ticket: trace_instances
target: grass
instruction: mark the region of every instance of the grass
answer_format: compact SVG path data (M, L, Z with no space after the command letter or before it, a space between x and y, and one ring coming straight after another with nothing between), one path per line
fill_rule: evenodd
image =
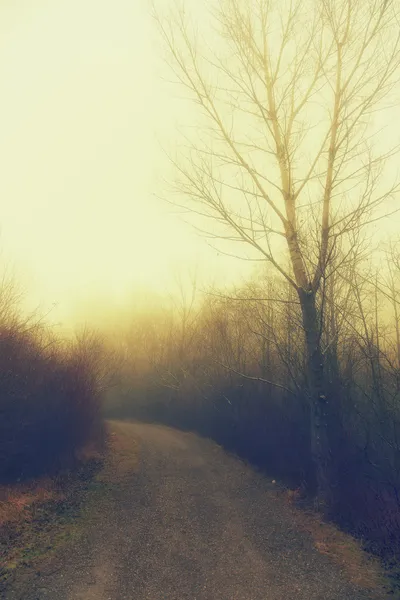
M109 422L107 451L102 455L87 447L80 457L80 468L74 472L67 472L54 478L43 478L26 483L0 487L0 598L11 584L21 586L36 572L48 574L62 567L57 564L57 551L83 534L85 526L109 498L109 493L122 486L138 468L138 445L132 434L128 423Z
M378 600L389 595L396 598L400 598L400 594L391 578L390 573L386 571L381 561L367 550L362 541L339 529L335 525L324 520L320 514L308 507L298 490L289 490L278 487L276 492L279 498L290 506L294 521L299 529L308 532L313 540L315 548L321 553L327 555L331 561L338 565L345 574L348 580L355 585L368 591L370 595Z
M58 547L74 538L77 532L81 509L89 490L91 480L101 465L101 458L92 458L81 465L76 472L65 473L55 478L47 478L21 485L0 489L0 591L14 581L22 566L26 573L39 570L39 562L43 559L49 559Z

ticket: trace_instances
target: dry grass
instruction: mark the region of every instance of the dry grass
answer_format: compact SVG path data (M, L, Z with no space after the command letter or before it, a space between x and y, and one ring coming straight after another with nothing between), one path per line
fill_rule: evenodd
M33 517L33 513L31 509L36 503L41 503L53 500L58 500L62 499L61 491L57 488L55 480L48 477L44 477L40 479L29 483L13 485L0 485L0 528L8 523L16 523L22 520L29 520Z
M82 462L76 472L66 472L54 478L44 477L29 483L0 486L0 597L7 584L24 575L20 571L28 572L36 569L38 564L46 562L60 545L73 538L76 533L77 519L86 500L91 481L100 464L98 457L88 448L86 462Z
M73 473L65 473L55 477L44 476L30 481L14 484L0 485L0 527L11 523L15 523L32 520L35 515L34 506L53 501L56 502L62 501L65 497L65 490L61 489L65 486L61 482L66 479L73 480ZM82 449L76 452L76 458L78 463L81 467L104 460L103 456L94 443L90 443Z
M76 472L70 472L56 478L44 477L28 483L0 486L0 597L11 582L16 586L16 580L22 580L35 570L45 571L54 568L57 548L83 534L85 525L107 500L109 491L129 482L132 475L138 468L138 445L132 433L130 423L109 422L107 426L108 434L108 450L105 455L100 454L95 445L88 445L79 453L80 469Z
M347 577L351 583L367 590L377 598L382 598L382 588L384 584L385 577L383 568L379 560L364 550L360 541L340 530L332 524L325 521L319 513L300 508L299 503L302 498L301 490L279 490L276 494L288 504L298 528L309 533L314 541L315 548L321 553L326 555L345 572Z

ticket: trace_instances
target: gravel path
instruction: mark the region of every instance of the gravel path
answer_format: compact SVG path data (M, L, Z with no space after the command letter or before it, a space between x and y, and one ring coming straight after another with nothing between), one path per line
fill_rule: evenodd
M114 494L106 514L99 514L89 526L85 538L74 548L70 548L63 558L62 568L53 573L38 575L23 592L10 591L7 597L11 600L309 600L365 600L371 598L367 593L351 586L337 567L315 549L311 538L306 533L297 531L288 507L268 493L272 484L212 443L199 437L156 425L128 424L139 441L140 461L139 471L128 486Z

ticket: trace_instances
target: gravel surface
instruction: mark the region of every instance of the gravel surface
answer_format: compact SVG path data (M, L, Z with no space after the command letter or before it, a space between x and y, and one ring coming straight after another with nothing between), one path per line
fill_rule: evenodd
M366 592L355 588L346 581L345 574L325 556L316 550L309 535L296 529L289 509L268 491L273 487L270 482L211 442L190 434L155 425L128 424L139 441L140 463L138 471L127 486L112 494L110 501L90 522L85 537L63 554L55 571L36 575L22 591L10 590L6 599L15 600L285 600L364 600L371 598Z

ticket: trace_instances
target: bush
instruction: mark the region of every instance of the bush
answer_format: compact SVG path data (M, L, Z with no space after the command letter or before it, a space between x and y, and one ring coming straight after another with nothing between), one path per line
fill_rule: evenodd
M97 365L90 351L94 339L84 335L71 344L56 338L39 323L33 324L14 317L0 324L0 482L19 480L46 474L51 474L75 466L78 451L89 443L101 444L103 436L103 428L100 410L100 380Z

